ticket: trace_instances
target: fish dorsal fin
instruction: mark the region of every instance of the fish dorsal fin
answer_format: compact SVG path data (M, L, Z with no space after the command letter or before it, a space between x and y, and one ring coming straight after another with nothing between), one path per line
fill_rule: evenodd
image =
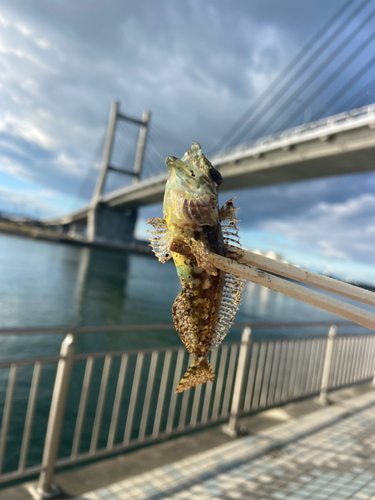
M220 210L219 215L222 232L225 245L230 245L241 249L240 238L239 240L238 230L236 225L239 221L236 217L237 208L233 206L233 198L226 202Z
M222 299L219 314L214 336L211 347L216 347L220 344L227 334L232 324L240 303L243 290L246 281L226 272ZM235 215L238 209L233 206L233 199L231 199L221 208L219 213L223 236L225 245L231 245L241 249L240 241L236 224L238 220Z
M153 235L153 238L148 239L153 251L160 262L164 263L169 260L172 256L170 249L170 243L171 243L167 225L165 220L160 218L152 218L148 220L148 224L152 225L155 231L147 231Z

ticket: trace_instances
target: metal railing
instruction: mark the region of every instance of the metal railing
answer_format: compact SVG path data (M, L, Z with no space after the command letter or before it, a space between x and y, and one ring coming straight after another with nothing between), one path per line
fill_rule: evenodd
M360 126L366 123L373 129L375 118L375 104L372 104L344 112L301 125L266 136L251 141L219 152L211 157L209 160L217 165L231 160L234 158L240 159L241 155L255 155L273 149L277 149L285 146L291 142L299 142L306 140L310 140L320 135L336 133L341 128L350 127L354 124Z
M238 420L241 416L318 394L320 403L327 404L329 390L371 380L374 372L375 335L337 336L337 326L331 326L328 337L291 338L282 340L253 341L251 326L244 326L241 342L226 342L211 353L210 362L216 374L216 381L176 395L174 391L189 361L187 351L182 347L87 353L75 353L75 336L85 332L172 329L173 325L142 325L125 327L121 325L110 327L96 327L12 330L0 330L0 335L15 333L27 335L52 332L66 334L59 356L0 361L0 394L4 395L0 447L0 482L3 483L40 473L38 487L33 496L42 498L51 491L53 475L56 468L108 455L216 423L229 421L224 430L234 436L238 431ZM287 326L329 326L328 323L294 323ZM32 445L38 440L43 447L43 456L38 456ZM18 384L23 391L23 398L16 395ZM252 325L253 329L271 325ZM17 415L17 423L13 422L12 415Z

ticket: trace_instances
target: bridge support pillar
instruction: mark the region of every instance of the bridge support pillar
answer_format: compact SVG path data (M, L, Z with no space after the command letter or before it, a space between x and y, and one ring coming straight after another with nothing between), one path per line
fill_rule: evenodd
M76 237L81 237L83 236L85 232L86 226L83 222L74 222L68 226L68 232L69 236Z
M87 236L89 241L94 242L128 243L134 240L134 231L137 218L137 209L117 209L111 208L98 204L89 211L88 217Z

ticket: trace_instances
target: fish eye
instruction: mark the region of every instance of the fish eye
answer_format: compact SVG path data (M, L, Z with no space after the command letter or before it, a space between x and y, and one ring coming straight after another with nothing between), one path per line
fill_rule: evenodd
M220 186L222 183L222 177L218 170L217 170L214 168L210 168L209 171L211 178L217 186Z

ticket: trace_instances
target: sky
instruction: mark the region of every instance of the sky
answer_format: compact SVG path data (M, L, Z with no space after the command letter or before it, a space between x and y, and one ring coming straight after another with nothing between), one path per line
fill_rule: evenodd
M0 0L0 211L40 218L65 214L87 203L96 179L111 102L117 98L124 113L140 118L146 108L152 113L147 156L149 173L165 170L163 160L167 155L182 156L193 140L201 144L204 152L210 153L225 145L220 139L273 81L302 48L343 4L343 0L304 2L297 0L231 0L141 0L81 1L55 0ZM243 244L250 249L273 250L294 264L347 279L375 284L375 174L369 173L224 193L220 197L221 202L235 194ZM278 113L276 107L265 107L270 125L263 133L272 133L283 125L293 126L308 120L374 102L375 76L373 67L363 69L374 53L375 45L371 41L353 62L345 61L371 34L371 13L375 6L374 0L354 0L348 14L364 4L362 12L348 24L331 48L338 51L346 33L358 29L358 34L319 76L311 78L324 59L316 57L302 77L294 79L285 91L285 98L293 101L290 113ZM149 216L161 216L162 206L158 205L141 209L137 232L138 237L146 237L146 221ZM128 141L123 158L126 164L134 157L137 129L124 125L124 138ZM344 67L336 79L325 86L330 70ZM254 138L263 127L256 127L244 133L243 140ZM107 190L119 186L121 181L116 175L109 180ZM308 103L309 94L323 88L314 103ZM333 104L328 105L336 95L340 98Z

